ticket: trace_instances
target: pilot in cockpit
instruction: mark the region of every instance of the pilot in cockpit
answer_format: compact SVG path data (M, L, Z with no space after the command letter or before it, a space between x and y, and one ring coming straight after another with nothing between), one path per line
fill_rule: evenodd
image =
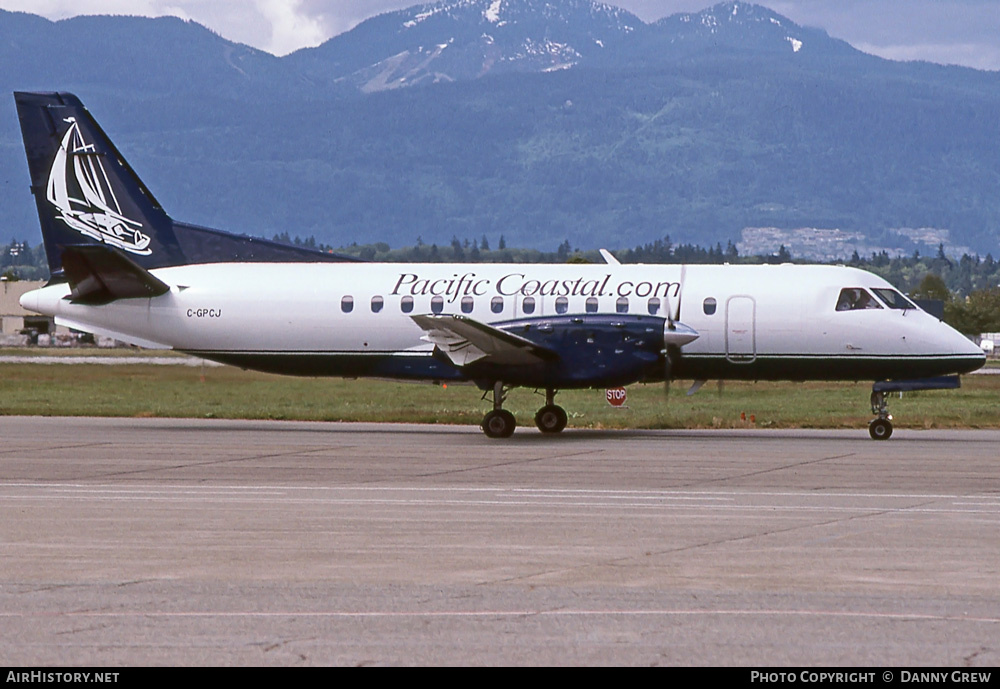
M846 288L841 291L835 310L840 311L870 309L877 309L882 308L866 290L859 288Z

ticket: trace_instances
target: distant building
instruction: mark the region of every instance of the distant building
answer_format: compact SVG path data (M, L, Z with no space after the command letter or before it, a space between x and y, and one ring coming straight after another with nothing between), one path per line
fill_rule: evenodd
M39 288L44 285L45 281L16 281L0 280L0 336L4 341L11 340L10 344L16 344L16 338L22 331L32 330L37 334L50 334L55 332L54 320L50 317L42 316L26 310L21 307L19 300L24 293Z
M988 333L982 333L980 336L980 346L987 355L988 356L995 356L1000 354L1000 349L997 345L1000 341L1000 332L992 332Z
M823 262L849 259L855 251L863 257L884 251L890 256L910 255L916 245L924 253L936 252L941 245L948 255L959 256L969 252L969 248L950 244L948 230L937 228L894 228L889 231L889 242L893 234L899 239L898 244L887 246L871 243L862 232L837 229L808 227L789 229L770 227L745 227L741 233L741 241L736 245L741 256L776 255L783 245L794 259L803 259Z
M843 259L850 257L855 250L864 253L865 245L862 233L845 231L838 229L808 228L784 229L772 227L747 227L742 230L741 239L737 246L741 256L766 255L776 255L783 245L793 258L820 261Z

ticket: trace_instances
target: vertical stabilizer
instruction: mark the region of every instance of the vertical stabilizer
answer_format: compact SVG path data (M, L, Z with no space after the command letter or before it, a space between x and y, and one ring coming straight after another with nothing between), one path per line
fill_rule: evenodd
M51 275L56 281L63 278L63 251L66 247L103 243L122 251L141 267L146 269L185 263L171 220L76 96L66 93L19 93L14 93L31 179L31 190L34 195Z

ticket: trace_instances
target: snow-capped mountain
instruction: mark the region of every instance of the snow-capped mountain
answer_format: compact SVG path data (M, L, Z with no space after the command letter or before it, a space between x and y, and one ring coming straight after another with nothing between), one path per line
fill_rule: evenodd
M696 13L682 13L666 17L652 24L646 38L652 38L673 53L693 53L716 49L753 51L757 53L814 54L827 54L846 51L857 53L848 43L831 38L824 30L802 27L766 7L743 2L724 2Z
M299 51L291 56L312 78L347 80L366 92L434 82L471 79L504 72L541 72L570 68L602 52L612 50L635 31L646 27L638 17L611 5L584 0L454 0L417 6L377 16L316 48Z
M767 53L829 52L831 48L853 50L847 44L830 38L822 30L803 28L764 7L742 2L724 2L701 12L674 15L649 25L620 8L588 0L448 0L379 15L318 47L299 51L288 58L317 83L345 82L367 92L445 81L467 80L505 72L544 72L583 66L607 67L656 62L684 55L723 50L748 50Z

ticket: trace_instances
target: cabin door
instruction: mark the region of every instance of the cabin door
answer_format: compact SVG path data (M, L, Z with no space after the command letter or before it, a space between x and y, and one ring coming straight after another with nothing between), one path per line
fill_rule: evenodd
M727 359L735 363L750 363L756 358L755 318L755 300L751 296L731 296L726 303L726 351Z

